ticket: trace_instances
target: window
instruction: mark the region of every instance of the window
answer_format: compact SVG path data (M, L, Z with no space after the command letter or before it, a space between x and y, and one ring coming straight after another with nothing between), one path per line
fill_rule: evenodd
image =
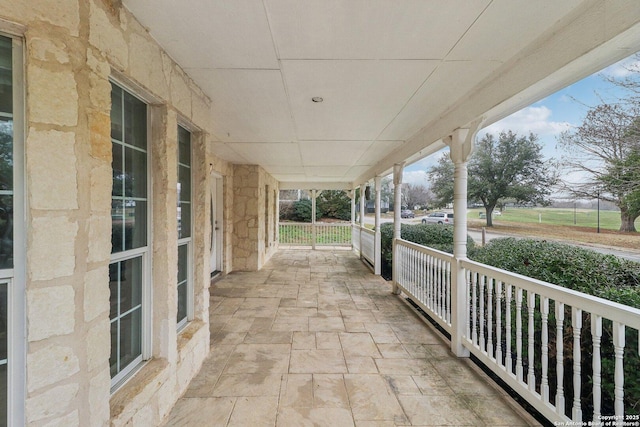
M149 336L145 326L145 317L150 309L149 304L144 303L149 292L147 282L149 257L148 230L149 220L147 128L147 108L146 104L117 85L112 84L111 132L113 158L112 221L112 254L109 268L110 280L110 301L111 343L110 369L113 389L142 362L145 343Z
M22 41L0 35L0 426L23 422L24 398L24 371L25 345L23 339L25 335L23 318L24 302L24 225L20 219L24 217L23 159L23 118L21 113L23 108L22 69Z
M269 207L269 196L270 194L269 185L265 185L265 195L264 218L264 235L265 253L267 253L269 248L269 212L270 214Z
M177 213L178 247L177 309L177 321L178 329L183 328L191 316L193 295L191 272L192 259L191 255L192 247L192 232L191 228L192 220L191 169L191 132L178 125L178 172L177 195Z

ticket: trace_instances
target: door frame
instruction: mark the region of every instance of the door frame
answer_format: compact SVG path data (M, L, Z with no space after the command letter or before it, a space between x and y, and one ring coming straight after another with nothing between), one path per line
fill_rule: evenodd
M211 227L211 237L208 244L210 249L209 264L209 270L212 278L223 271L223 259L224 217L223 176L213 171L210 173L209 194L210 192L209 219ZM212 267L215 262L215 268Z

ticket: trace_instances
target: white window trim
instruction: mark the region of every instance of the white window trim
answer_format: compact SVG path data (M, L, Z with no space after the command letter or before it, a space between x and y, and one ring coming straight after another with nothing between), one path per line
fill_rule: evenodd
M120 76L110 76L110 83L114 84L147 105L146 111L147 143L146 147L147 155L147 245L143 248L138 248L111 254L110 259L110 264L119 261L142 255L143 259L142 297L141 356L135 359L123 370L111 379L111 395L119 389L152 357L153 335L153 300L152 273L153 263L152 259L153 249L153 188L152 137L152 103L154 98L141 95L136 85L131 85L128 79L124 79Z
M26 352L27 344L26 321L26 214L27 210L24 143L26 131L25 125L26 109L25 104L26 94L25 87L24 38L25 27L0 19L0 35L12 40L12 54L13 144L13 210L14 225L13 234L13 255L14 265L12 269L5 269L0 272L2 282L8 283L7 296L7 357L8 361L7 372L7 425L25 425L26 377Z
M187 314L186 318L177 323L177 333L181 332L186 326L190 322L195 319L195 311L194 307L195 303L194 276L195 278L194 269L195 267L193 250L194 222L194 190L193 143L195 131L193 126L184 121L185 120L178 118L178 125L190 133L190 145L189 149L190 153L190 173L191 177L190 194L190 228L190 236L187 238L178 239L177 248L183 244L187 243ZM179 153L177 159L176 170L179 170ZM179 151L179 140L177 148Z
M13 119L14 141L13 147L14 167L13 173L14 185L14 263L12 284L8 293L9 305L8 309L9 361L7 375L8 397L7 401L8 415L8 425L21 425L25 423L26 377L26 350L27 346L26 331L26 221L27 204L26 191L24 138L25 134L25 83L24 44L23 39L8 35L12 40L13 106Z

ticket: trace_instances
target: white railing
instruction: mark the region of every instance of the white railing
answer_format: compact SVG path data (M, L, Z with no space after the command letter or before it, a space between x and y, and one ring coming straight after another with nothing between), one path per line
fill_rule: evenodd
M468 260L461 260L459 264L465 283L464 330L462 342L465 348L549 420L563 423L574 422L583 425L630 425L639 421L640 392L636 391L640 366L639 352L640 310L606 300ZM399 287L447 331L455 330L455 314L451 312L451 277L455 259L450 255L397 239L396 279Z
M360 253L360 243L361 227L357 224L353 224L352 227L352 246L354 250L358 253Z
M316 245L345 246L351 246L351 223L316 223Z
M451 333L451 266L453 259L452 255L403 240L397 240L397 252L399 259L396 265L399 270L397 276L398 286L418 305L433 318L437 319L442 328Z
M373 230L362 228L361 231L362 235L361 236L362 241L361 253L362 257L363 257L373 265L375 265L375 234Z
M313 244L313 240L312 223L279 223L279 243L286 245L303 245L308 246Z
M295 245L312 246L314 243L314 227L315 229L315 245L346 246L351 246L351 223L316 223L315 226L311 223L279 223L279 243L285 245Z

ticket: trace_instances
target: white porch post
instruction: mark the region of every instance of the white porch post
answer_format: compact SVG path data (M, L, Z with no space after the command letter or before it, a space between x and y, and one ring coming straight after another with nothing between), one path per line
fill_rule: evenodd
M356 211L356 207L355 190L351 189L353 190L349 190L348 194L350 199L351 211L351 222L352 228L355 224Z
M360 251L360 257L362 260L362 247L363 249L362 240L362 230L364 227L364 221L366 202L365 193L366 185L361 183L360 188L360 196L359 200L360 204L360 217L359 226L360 224L359 237L360 241L359 245Z
M276 244L279 244L279 230L280 224L279 220L280 212L280 202L279 193L280 193L279 189L274 193L276 194L275 201L276 210L275 227L275 240Z
M393 171L394 193L394 227L392 263L393 264L392 293L398 295L400 292L397 282L398 272L398 259L395 241L401 238L401 191L404 163L399 163L394 165Z
M475 128L473 132L469 129L458 129L444 141L450 146L450 156L454 164L454 264L452 268L451 307L452 315L451 351L459 357L469 357L469 351L463 346L462 342L469 316L466 307L467 296L466 287L466 279L461 266L461 261L467 259L467 163L473 147L473 139L475 135Z
M312 215L311 213L312 219L312 249L315 250L316 248L316 202L317 192L314 188L312 191L311 189L312 207Z
M352 251L354 248L354 243L353 239L354 235L355 223L356 205L355 198L355 189L350 189L347 193L350 199L351 213L351 225L352 247Z
M376 175L375 180L375 189L376 193L375 198L375 224L374 247L374 275L381 275L381 232L380 228L381 222L380 217L381 211L380 207L381 203L381 183L382 177Z

